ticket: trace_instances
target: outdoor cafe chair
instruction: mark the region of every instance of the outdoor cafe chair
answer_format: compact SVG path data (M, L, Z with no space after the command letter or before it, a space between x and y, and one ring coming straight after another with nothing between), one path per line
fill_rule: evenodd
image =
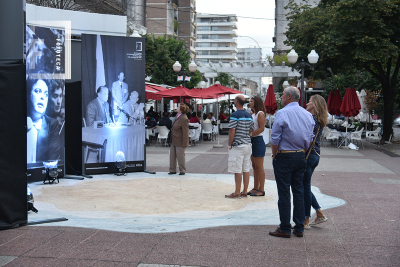
M213 135L213 133L212 124L210 123L202 123L202 130L203 142L204 140L204 136L205 134L209 136L210 139L210 141Z
M382 137L381 138L380 130L381 132L381 127L379 127L374 131L366 131L366 138L369 143L369 147L372 140L373 143L374 142L380 142Z
M360 142L361 140L361 143L364 150L362 139L362 133L364 128L360 128L362 129L358 131L351 132L350 135L351 142L353 142L353 140L357 140L357 145L359 140Z
M165 147L167 142L169 130L166 126L157 126L158 131L159 131L156 143L156 147L157 146L159 140L160 142L161 145L161 139L165 139L164 145Z
M327 127L327 132L325 138L327 140L332 140L332 143L335 139L337 142L337 147L339 144L339 137L340 133L336 131L331 130L328 128ZM326 148L326 144L325 142L325 146Z

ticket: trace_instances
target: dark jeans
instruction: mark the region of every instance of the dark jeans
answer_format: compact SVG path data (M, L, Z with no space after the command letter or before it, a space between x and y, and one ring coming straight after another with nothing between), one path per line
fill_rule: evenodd
M310 153L309 158L308 156L306 171L304 175L303 181L304 189L304 197L305 213L305 217L311 217L310 214L311 206L316 210L320 209L321 208L318 203L314 195L311 190L311 178L314 171L317 166L318 166L320 158L321 157L316 154L312 153Z
M304 230L304 201L303 178L306 167L305 152L300 152L296 153L278 153L273 161L274 172L277 185L278 195L278 206L281 224L279 225L282 232L291 234L290 215L291 210L290 189L291 186L293 197L293 220L296 225L295 225L294 229L301 234Z

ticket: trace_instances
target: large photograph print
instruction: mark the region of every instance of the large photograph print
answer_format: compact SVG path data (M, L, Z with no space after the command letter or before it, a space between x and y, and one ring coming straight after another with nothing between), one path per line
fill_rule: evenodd
M65 73L65 32L62 30L31 26L26 26L26 58L27 92L27 165L29 170L38 167L43 167L43 162L51 162L58 161L58 166L63 164L65 108L65 80L59 79L60 75Z
M86 173L114 172L115 162L121 158L115 157L120 150L124 155L127 163L139 170L143 170L145 134L144 105L145 100L144 59L143 38L90 35L82 35L82 144Z

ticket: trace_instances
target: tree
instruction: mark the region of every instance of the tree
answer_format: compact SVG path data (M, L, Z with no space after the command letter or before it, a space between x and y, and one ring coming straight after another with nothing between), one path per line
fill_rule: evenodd
M321 57L316 68L325 70L330 66L337 73L344 71L366 70L375 79L379 81L384 99L384 117L383 138L388 140L392 131L392 121L394 112L395 96L398 89L396 85L398 80L400 65L399 51L400 45L400 0L322 0L318 6L313 8L305 1L305 5L299 5L291 0L286 8L290 9L288 16L290 20L286 44L292 46L299 54L299 58L305 58L311 48L316 50ZM322 71L319 75L325 75Z
M228 73L222 72L217 72L217 75L216 80L219 81L222 86L231 87L232 85L236 85L238 83L234 80L233 75L232 75Z
M185 49L183 40L179 40L175 37L160 36L156 38L154 35L145 35L145 41L146 45L145 70L146 76L151 76L151 82L173 86L179 86L182 82L177 82L177 76L172 67L175 61L179 61L182 66L182 70L189 71L188 66L190 62L190 53ZM197 69L190 81L186 83L186 88L194 88L201 80L200 72Z

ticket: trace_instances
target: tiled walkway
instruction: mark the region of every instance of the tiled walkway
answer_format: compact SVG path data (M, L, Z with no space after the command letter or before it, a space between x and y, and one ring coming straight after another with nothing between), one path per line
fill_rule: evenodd
M321 162L313 177L313 184L320 189L322 193L345 201L345 205L323 210L329 221L305 231L305 238L280 239L268 235L268 231L274 230L275 226L260 223L250 211L241 219L248 225L237 225L203 228L193 230L164 233L133 233L110 231L79 227L53 226L32 226L0 231L0 266L148 266L175 265L182 266L348 266L399 266L400 258L400 212L400 161L398 157L391 157L378 151L373 147L355 151L338 149L329 147L322 149ZM227 174L227 161L226 138L221 138L221 142L226 146L222 149L212 148L211 142L205 142L199 146L187 148L187 167L189 173L218 174ZM148 169L160 172L168 172L168 148L150 146L147 150ZM265 157L266 179L273 181L273 173L270 158ZM151 187L149 191L139 192L145 199L147 194L151 194ZM220 192L222 200L224 195L229 192ZM265 222L269 221L266 215Z

